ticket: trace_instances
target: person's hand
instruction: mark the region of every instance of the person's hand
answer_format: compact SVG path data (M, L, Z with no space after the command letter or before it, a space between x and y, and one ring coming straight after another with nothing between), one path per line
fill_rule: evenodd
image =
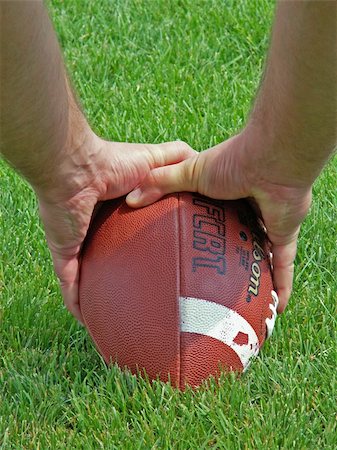
M91 136L90 142L72 152L68 161L61 160L62 167L58 169L55 179L51 179L49 184L36 189L39 200L40 212L45 229L47 241L52 255L55 271L59 279L65 304L69 310L79 321L83 322L78 300L79 255L83 241L86 235L94 210L98 202L119 197L126 194L141 182L151 169L182 161L195 153L186 143L178 141L154 145L107 142L95 136Z
M217 199L226 199L230 200L248 197L256 210L262 217L272 245L273 261L273 274L274 284L279 297L278 311L282 312L286 306L291 293L297 240L301 223L308 211L311 201L311 186L296 184L296 180L287 180L287 174L280 174L273 170L275 155L271 155L271 160L264 156L267 153L261 150L242 133L213 148L192 156L181 163L152 170L138 187L128 195L126 201L130 207L140 207L150 204L166 194L181 191L193 191Z

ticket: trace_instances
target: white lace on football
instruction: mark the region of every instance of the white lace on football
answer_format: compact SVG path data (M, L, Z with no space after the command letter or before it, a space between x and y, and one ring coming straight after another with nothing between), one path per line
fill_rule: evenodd
M279 301L277 294L274 290L271 290L271 295L273 299L273 304L271 303L270 302L269 307L272 312L272 317L266 319L267 335L267 339L270 337L273 331L277 315L277 309Z

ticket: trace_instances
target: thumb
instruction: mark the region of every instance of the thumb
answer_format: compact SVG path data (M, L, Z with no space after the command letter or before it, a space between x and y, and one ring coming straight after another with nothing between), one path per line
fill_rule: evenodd
M126 201L129 206L136 208L146 206L158 200L163 196L173 192L178 192L185 191L196 192L198 187L198 173L200 173L200 154L195 154L194 156L176 164L156 168L149 172L149 173L138 187L127 195Z

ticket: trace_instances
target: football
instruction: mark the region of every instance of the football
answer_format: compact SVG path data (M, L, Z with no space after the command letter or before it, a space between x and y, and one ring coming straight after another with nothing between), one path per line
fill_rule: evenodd
M264 227L246 200L230 201L215 200L196 194L183 192L167 196L152 205L139 209L130 209L125 202L125 198L104 202L92 223L82 250L79 295L81 311L87 328L97 348L107 363L117 363L137 374L145 372L150 379L169 380L174 386L183 389L186 384L197 386L210 376L218 377L221 371L245 371L273 330L278 302L273 286L270 248Z

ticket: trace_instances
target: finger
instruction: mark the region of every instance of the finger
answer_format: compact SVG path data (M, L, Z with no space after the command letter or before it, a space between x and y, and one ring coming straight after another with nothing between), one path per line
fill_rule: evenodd
M292 289L294 270L294 263L297 247L297 236L286 244L272 245L273 260L273 279L276 291L279 299L278 312L282 313L286 307L290 297Z
M84 326L84 320L80 308L78 301L78 283L71 283L67 282L65 283L61 283L61 290L65 305L71 314Z
M177 163L182 161L190 157L195 155L197 152L191 148L188 144L182 141L174 141L160 144L153 144L148 146L151 155L152 163L152 168L154 168Z
M78 286L79 284L79 264L77 256L69 256L59 255L56 251L52 251L52 255L56 274L59 279L61 290L65 305L71 314L82 324L85 324L81 312L78 298L79 290Z
M180 163L153 169L146 177L141 184L126 197L127 204L131 207L142 207L150 204L158 200L163 196L173 192L188 191L193 192L197 191L197 179L196 170L199 154L197 154L192 157L187 159Z

